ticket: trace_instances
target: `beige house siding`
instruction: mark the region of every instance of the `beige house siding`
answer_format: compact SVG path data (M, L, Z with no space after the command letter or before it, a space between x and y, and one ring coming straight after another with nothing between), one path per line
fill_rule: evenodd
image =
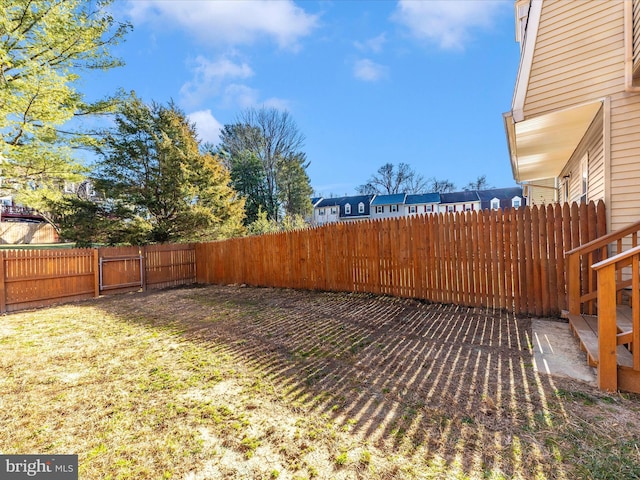
M527 205L547 205L558 201L556 183L556 178L548 178L529 183L524 183L523 186L526 186L526 193Z
M542 5L541 17L524 108L525 118L604 97L624 89L624 63L623 0L587 1L545 0Z
M613 230L621 228L640 219L640 94L621 93L611 97L611 180L610 203L614 208L610 209L611 226Z
M569 202L579 201L582 194L582 165L583 159L587 159L588 178L587 193L587 201L605 200L605 163L603 129L603 113L601 109L560 175L559 200L564 201L568 198ZM569 194L566 197L566 188L568 184Z

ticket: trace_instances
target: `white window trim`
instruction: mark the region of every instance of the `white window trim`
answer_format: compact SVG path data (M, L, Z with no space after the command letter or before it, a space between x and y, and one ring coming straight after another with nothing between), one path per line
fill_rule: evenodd
M500 201L498 198L494 197L490 202L490 209L493 210L498 210L500 207Z
M351 205L352 204L349 203L345 204L345 214L351 214Z
M582 158L580 164L580 195L579 199L580 203L584 202L585 204L588 200L588 187L589 183L588 160L589 160L587 152Z
M360 202L358 205L358 213L363 214L365 213L365 207L364 203Z

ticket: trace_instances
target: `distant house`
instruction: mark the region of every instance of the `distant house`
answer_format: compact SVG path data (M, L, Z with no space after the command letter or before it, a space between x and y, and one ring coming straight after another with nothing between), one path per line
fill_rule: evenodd
M523 195L523 191L521 187L513 187L509 188L505 188L481 190L477 191L477 193L481 203L480 208L483 210L488 209L497 210L495 209L514 208L518 208L525 205L526 201Z
M405 215L405 211L404 206L407 195L403 193L402 194L380 195L376 195L371 204L372 213L371 214L371 218L376 219L400 217Z
M392 218L421 215L436 213L479 211L484 209L517 208L526 204L521 187L512 187L474 191L467 191L448 193L372 195L349 196L333 198L311 198L314 207L313 220L314 225L322 225L339 221Z
M312 198L312 203L314 206L313 222L317 225L323 225L327 223L332 223L338 221L340 217L340 202L341 198L326 198L328 199L321 198L314 203Z
M430 214L438 212L438 206L440 202L440 193L428 193L426 194L412 194L406 195L405 202L405 215L411 216L423 214Z
M461 191L463 192L444 193L440 194L439 213L449 213L471 211L477 211L481 209L481 202L477 191Z
M371 203L375 195L362 195L358 196L341 197L339 206L340 206L339 212L340 220L345 221L358 220L370 218L370 211Z

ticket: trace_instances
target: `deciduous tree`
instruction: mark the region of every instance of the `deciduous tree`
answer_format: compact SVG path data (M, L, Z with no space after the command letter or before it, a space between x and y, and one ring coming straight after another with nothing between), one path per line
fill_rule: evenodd
M77 181L86 170L75 157L74 149L94 145L97 138L81 126L87 122L72 122L77 119L113 111L118 99L114 97L88 103L79 89L79 82L86 71L105 70L118 66L122 62L110 55L110 48L119 43L130 28L129 24L117 22L107 11L108 1L88 2L81 0L4 0L0 9L0 158L5 188L7 184L33 206L42 207L42 197L59 196L60 188L65 181Z
M433 177L428 180L429 187L428 185L428 192L445 193L454 192L456 188L455 184L445 178L444 180Z
M465 191L478 190L484 190L492 188L489 184L487 180L486 175L478 176L475 181L469 182L464 188Z
M284 202L291 199L290 193L294 190L311 192L310 183L306 170L308 163L302 150L304 137L288 112L271 108L247 109L239 115L235 124L225 125L222 131L219 149L228 159L234 181L246 184L253 182L244 180L236 168L243 164L241 159L251 154L259 160L262 168L263 189L259 189L260 195L252 199L250 203L259 205L266 213L268 219L279 221L287 212ZM248 172L251 179L256 178L255 171L251 168ZM249 223L255 221L252 208L251 217L246 218ZM294 188L289 182L293 180L298 182ZM287 205L291 208L296 202L291 202ZM252 192L242 192L248 197Z
M400 163L396 166L391 163L386 163L379 168L376 174L372 175L367 183L358 187L357 192L364 195L379 194L390 194L405 193L414 194L423 193L428 189L428 184L422 176L414 171L411 166L405 163Z

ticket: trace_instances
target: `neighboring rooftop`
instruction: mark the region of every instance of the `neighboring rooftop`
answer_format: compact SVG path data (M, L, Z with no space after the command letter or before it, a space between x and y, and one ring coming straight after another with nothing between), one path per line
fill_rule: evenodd
M407 195L405 200L405 204L423 204L436 203L440 203L440 193L428 193L426 194L411 194Z
M371 204L371 205L375 206L384 205L401 204L405 203L406 193L401 194L379 195L376 195Z

